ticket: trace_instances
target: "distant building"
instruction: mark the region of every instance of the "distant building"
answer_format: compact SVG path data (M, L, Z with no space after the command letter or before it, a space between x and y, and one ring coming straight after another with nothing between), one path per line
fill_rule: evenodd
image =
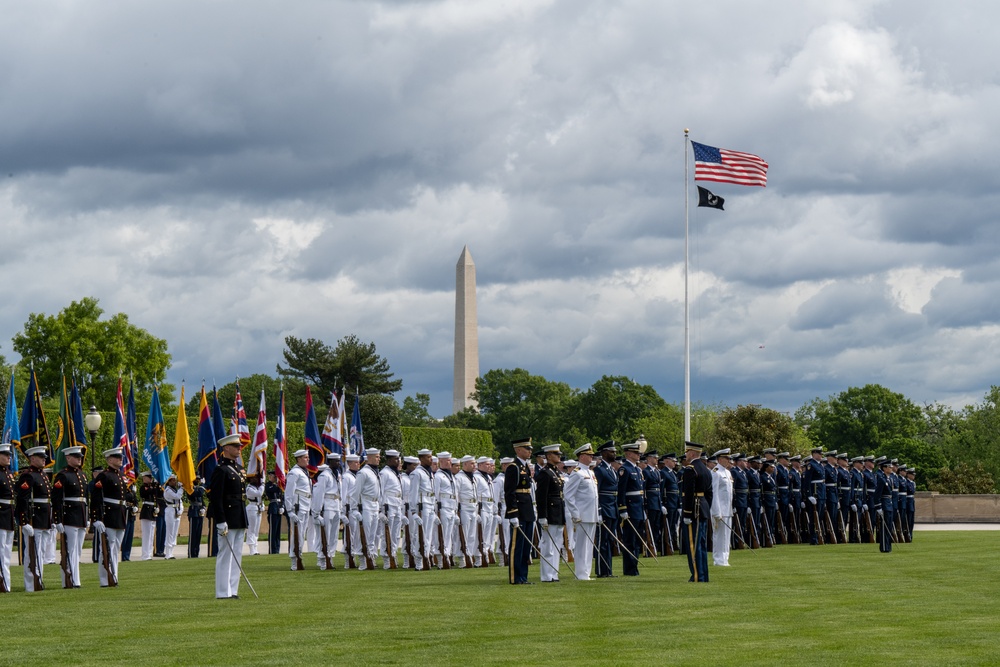
M467 246L465 246L458 261L456 269L455 332L454 358L453 413L459 412L470 406L477 406L469 396L475 389L475 382L479 375L478 341L476 295L476 274L475 265Z

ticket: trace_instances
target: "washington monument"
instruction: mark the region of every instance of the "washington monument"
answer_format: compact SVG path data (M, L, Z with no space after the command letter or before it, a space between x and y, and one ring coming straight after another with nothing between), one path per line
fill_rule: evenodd
M469 396L475 389L475 382L479 374L475 264L466 245L457 263L456 272L455 329L453 413L458 413L467 407L477 405Z

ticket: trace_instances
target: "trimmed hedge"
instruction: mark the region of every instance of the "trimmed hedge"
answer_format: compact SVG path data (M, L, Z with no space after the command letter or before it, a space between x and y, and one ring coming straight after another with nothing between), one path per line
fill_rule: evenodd
M403 454L408 455L415 455L420 448L427 448L435 452L448 451L454 455L462 456L466 455L496 457L497 453L493 445L490 432L481 430L420 427L401 427L403 439Z

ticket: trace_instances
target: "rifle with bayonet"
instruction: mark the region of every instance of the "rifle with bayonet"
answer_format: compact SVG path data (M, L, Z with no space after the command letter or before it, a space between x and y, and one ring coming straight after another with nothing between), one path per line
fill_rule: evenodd
M394 546L391 539L391 533L389 528L388 511L388 504L383 507L385 520L384 526L385 548L389 563L389 569L397 570L397 566L395 552L395 544Z
M333 570L334 566L331 558L329 554L329 549L325 518L324 519L325 508L320 511L319 516L321 520L317 527L320 532L321 538L321 546L324 558L324 565L327 570Z
M359 537L362 543L362 553L365 561L366 569L370 570L374 570L374 562L370 553L363 519L363 510L361 516L358 520L359 528ZM364 509L359 504L359 511Z
M292 534L293 554L295 559L294 568L297 571L305 569L301 558L300 522L299 507L297 502L294 509L296 520L292 522Z
M412 550L409 516L409 505L407 502L404 506L404 537L405 541L404 550L411 568L416 569L416 564Z

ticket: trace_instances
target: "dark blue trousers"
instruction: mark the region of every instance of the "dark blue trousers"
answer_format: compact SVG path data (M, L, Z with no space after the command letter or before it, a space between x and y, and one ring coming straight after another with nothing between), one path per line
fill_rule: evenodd
M509 575L511 584L522 584L527 583L528 570L532 548L531 540L526 538L533 538L534 530L534 522L521 523L519 527L511 526L510 538L511 550L509 561Z

